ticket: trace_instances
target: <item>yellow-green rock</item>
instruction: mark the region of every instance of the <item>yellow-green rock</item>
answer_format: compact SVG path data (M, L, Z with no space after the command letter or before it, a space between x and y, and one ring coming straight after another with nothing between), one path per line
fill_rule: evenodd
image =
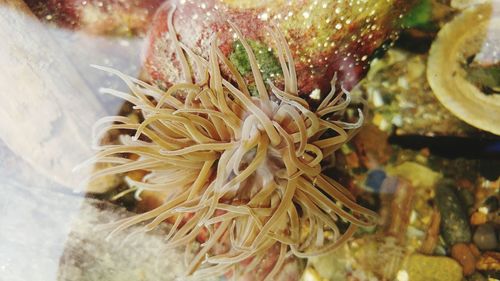
M429 256L418 254L413 254L409 259L407 266L407 270L410 281L462 281L462 267L454 260L447 257L441 257Z
M308 261L309 265L313 267L319 277L317 280L328 280L345 281L347 275L346 271L347 257L347 253L348 249L346 245L345 247L341 247L335 251L329 254L310 258ZM305 278L304 281L308 281Z
M387 168L386 171L389 175L396 176L400 176L405 178L411 181L412 185L418 187L431 187L441 178L441 174L432 170L427 167L422 165L415 162L408 161L396 166Z

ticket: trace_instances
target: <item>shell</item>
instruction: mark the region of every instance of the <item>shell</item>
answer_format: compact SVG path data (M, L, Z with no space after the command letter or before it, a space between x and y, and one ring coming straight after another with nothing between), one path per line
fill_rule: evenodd
M500 95L486 95L479 89L466 79L463 67L467 58L480 52L482 47L494 36L498 36L500 29L500 17L497 11L493 11L492 4L484 4L467 9L461 14L442 28L431 48L428 60L427 78L434 93L441 103L456 116L469 124L486 131L500 135Z

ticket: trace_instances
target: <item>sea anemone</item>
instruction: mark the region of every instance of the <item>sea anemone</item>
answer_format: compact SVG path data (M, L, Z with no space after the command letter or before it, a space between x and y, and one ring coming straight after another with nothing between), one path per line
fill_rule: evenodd
M143 121L139 122L124 116L105 117L95 125L94 137L97 141L110 130L125 130L133 133L120 135L120 144L98 146L99 152L89 161L113 165L95 172L91 178L143 169L148 174L140 180L127 179L130 186L140 190L169 192L165 202L157 208L114 223L115 228L111 234L136 224L144 223L144 231L152 230L167 219L174 223L165 240L171 247L190 245L201 231L207 232L207 238L189 259L185 277L194 278L221 275L228 272L237 274L255 269L271 248L279 248L279 256L267 278L271 279L279 270L287 256L308 257L329 253L350 238L359 226L372 226L377 214L356 204L354 196L336 181L323 174L321 162L344 144L362 123L363 113L358 110L360 116L356 124L338 121L340 113L345 111L350 102L350 93L344 89L337 94L334 77L329 93L313 112L307 101L298 94L294 61L284 37L277 28L270 30L282 71L282 86L277 86L271 81L264 81L252 50L237 27L230 23L246 52L252 71L257 94L252 95L247 84L235 67L217 46L217 35L212 36L208 61L179 42L172 23L173 9L169 16L168 26L185 81L171 86L165 91L145 82L125 75L113 69L96 67L120 76L131 90L132 95L107 88L101 91L123 98L140 111ZM232 77L221 76L221 67L228 69ZM238 265L243 261L252 262L243 268Z

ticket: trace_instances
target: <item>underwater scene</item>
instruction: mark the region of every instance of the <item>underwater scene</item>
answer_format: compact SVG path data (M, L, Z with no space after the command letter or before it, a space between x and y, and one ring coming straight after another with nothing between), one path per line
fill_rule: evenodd
M0 0L0 177L0 281L188 281L193 280L240 281L500 281L500 0L33 0Z

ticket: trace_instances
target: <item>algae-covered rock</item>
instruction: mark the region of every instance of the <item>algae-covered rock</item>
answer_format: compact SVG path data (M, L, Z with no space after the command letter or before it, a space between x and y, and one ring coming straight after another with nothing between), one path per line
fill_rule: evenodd
M409 276L409 280L414 281L462 281L462 269L456 261L447 257L441 257L427 256L419 254L413 254L409 259L407 270Z
M148 78L161 86L165 86L182 81L180 66L167 24L168 15L174 8L173 25L178 35L178 40L197 53L207 58L211 37L217 33L220 50L228 57L238 51L234 34L227 22L232 21L241 31L246 39L253 41L255 47L258 43L266 48L274 48L275 44L268 31L269 27L278 26L283 33L290 47L297 72L298 87L301 93L308 94L315 89L328 90L331 79L336 71L340 80L346 88L351 88L364 76L369 62L377 49L393 37L400 26L399 18L414 1L399 1L395 0L383 1L372 0L366 1L272 1L260 0L250 1L216 0L201 1L187 0L174 0L165 2L156 13L149 38L149 46L146 51L145 66Z
M77 30L81 30L93 34L116 35L124 36L135 35L144 35L147 31L150 22L156 10L165 0L130 0L126 1L118 0L88 0L84 1L78 0L31 0L26 1L34 13L42 20L59 26Z

